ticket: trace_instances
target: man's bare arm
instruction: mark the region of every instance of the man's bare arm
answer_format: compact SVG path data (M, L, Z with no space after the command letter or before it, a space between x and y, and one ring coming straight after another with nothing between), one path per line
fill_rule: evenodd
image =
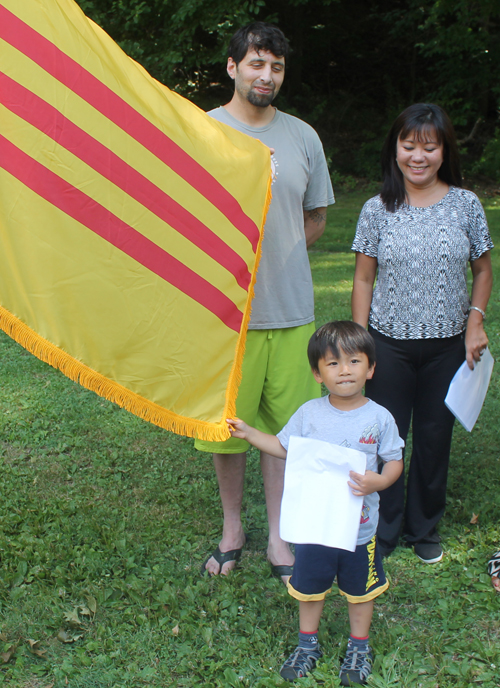
M306 244L308 248L314 244L319 239L323 233L326 225L327 211L327 207L322 207L309 210L304 210L304 227L306 240Z

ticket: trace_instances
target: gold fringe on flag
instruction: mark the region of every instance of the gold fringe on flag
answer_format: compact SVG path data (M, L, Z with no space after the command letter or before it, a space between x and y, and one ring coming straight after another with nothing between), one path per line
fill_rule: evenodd
M10 337L37 358L63 373L66 377L87 389L127 410L137 416L153 424L180 435L213 441L222 441L228 438L229 434L225 420L218 424L194 420L177 415L133 392L93 370L39 335L0 305L0 328ZM240 360L239 375L241 376L241 358L238 354ZM232 390L237 389L237 383ZM234 372L238 376L238 369Z

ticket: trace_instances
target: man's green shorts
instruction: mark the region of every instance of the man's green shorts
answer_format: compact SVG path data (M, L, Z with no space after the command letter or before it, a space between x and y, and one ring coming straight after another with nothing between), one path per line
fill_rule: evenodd
M242 367L242 378L236 403L236 415L247 423L267 433L277 434L301 405L310 399L319 397L321 390L311 372L307 357L307 345L315 329L314 322L306 325L290 328L248 331L245 351ZM246 451L250 445L244 440L231 438L223 442L195 441L195 448L202 451L226 454L234 454Z

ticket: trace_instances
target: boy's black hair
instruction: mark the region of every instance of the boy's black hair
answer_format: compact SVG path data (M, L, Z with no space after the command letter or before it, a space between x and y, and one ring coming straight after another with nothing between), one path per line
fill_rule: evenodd
M382 170L382 182L381 199L388 211L393 212L406 201L406 193L403 175L397 164L396 157L397 144L399 139L405 140L410 134L414 134L420 142L425 142L431 136L436 136L438 143L443 145L443 162L438 171L438 178L450 185L462 187L462 179L457 141L453 126L447 114L440 106L430 103L416 103L406 109L397 117L390 130L384 143L381 156Z
M332 321L319 328L310 339L307 352L310 366L313 371L318 372L318 364L320 359L325 357L330 351L335 357L339 357L341 352L351 355L358 353L363 353L367 355L370 367L375 364L376 359L374 338L360 325L351 321Z
M289 45L288 41L281 30L277 26L264 22L254 22L238 29L231 39L228 48L228 56L238 65L245 56L249 50L255 50L257 53L269 51L278 58L284 57L286 64L289 54Z

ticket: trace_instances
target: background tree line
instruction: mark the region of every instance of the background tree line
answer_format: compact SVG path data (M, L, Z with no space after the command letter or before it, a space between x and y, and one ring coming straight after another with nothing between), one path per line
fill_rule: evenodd
M389 124L399 111L413 102L424 101L437 102L450 113L461 142L466 174L481 175L500 182L500 78L500 0L211 0L77 0L85 13L102 26L128 54L139 62L157 79L205 109L227 102L231 95L231 84L225 73L225 49L230 35L242 24L256 19L278 23L290 40L292 52L283 89L277 101L277 106L310 122L320 132L334 174L341 178L347 175L377 179L379 174L379 150Z

